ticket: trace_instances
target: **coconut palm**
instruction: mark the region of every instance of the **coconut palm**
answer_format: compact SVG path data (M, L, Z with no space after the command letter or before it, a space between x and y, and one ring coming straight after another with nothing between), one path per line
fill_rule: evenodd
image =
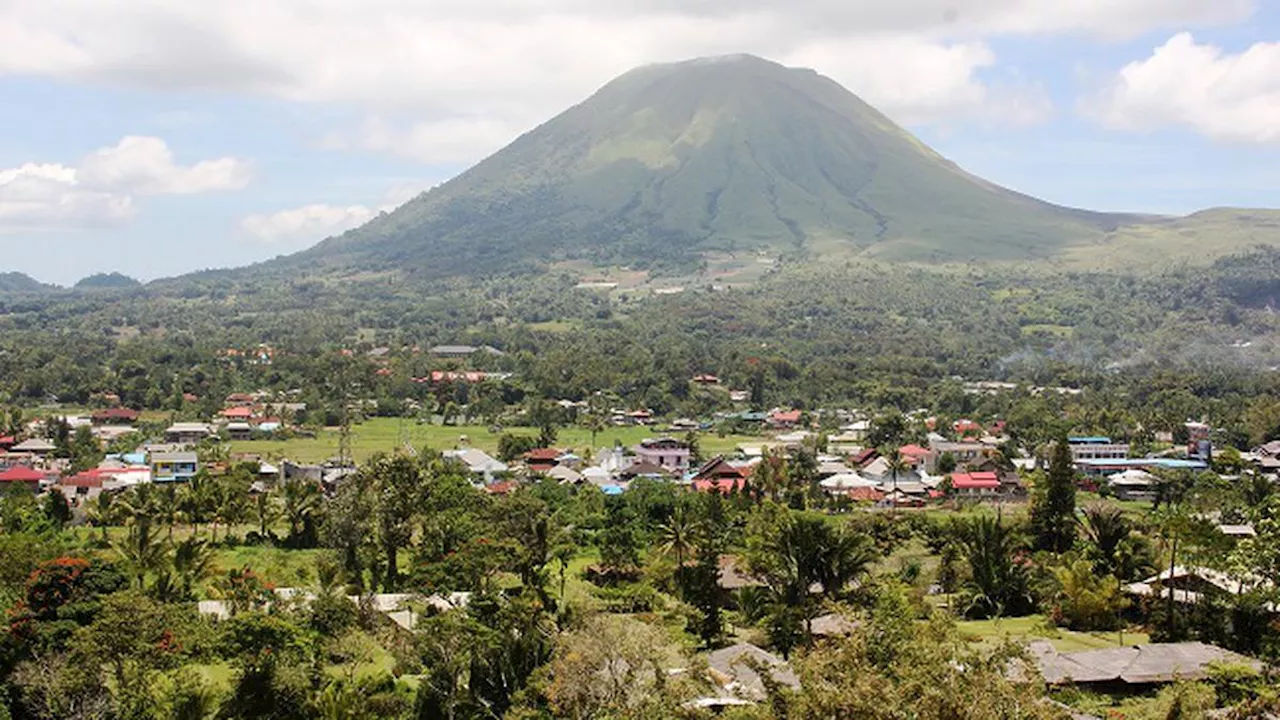
M997 617L1005 615L1018 615L1031 607L1032 603L1027 572L1016 556L1020 546L1012 528L1003 524L999 518L983 516L974 519L962 528L962 541L969 560L970 576L965 587L967 598L965 605L966 615L977 617Z
M1130 535L1131 525L1118 506L1102 503L1095 503L1084 508L1078 522L1085 538L1090 545L1096 560L1095 566L1098 571L1110 574L1115 574L1117 563L1117 554L1123 541Z
M887 468L891 477L891 507L896 509L898 503L897 490L898 477L906 474L910 468L909 465L898 449L894 449L886 456Z
M112 493L103 492L85 503L85 508L88 521L101 529L101 537L104 544L109 541L107 527L115 523L118 514L114 502L114 497Z
M319 487L314 483L298 480L285 482L282 486L283 511L289 525L291 540L295 540L301 536L304 529L319 509L322 497Z
M268 491L262 491L253 500L251 511L252 516L258 525L260 536L266 538L270 529L281 517L281 511L276 499L275 493Z
M194 533L198 535L200 526L208 518L211 501L212 481L205 472L201 471L191 478L182 489L180 493L179 506L181 510L193 527Z
M150 523L151 522L133 522L129 527L128 534L122 541L115 543L114 548L124 564L129 570L139 590L145 590L147 573L160 571L164 566L166 558L166 546Z

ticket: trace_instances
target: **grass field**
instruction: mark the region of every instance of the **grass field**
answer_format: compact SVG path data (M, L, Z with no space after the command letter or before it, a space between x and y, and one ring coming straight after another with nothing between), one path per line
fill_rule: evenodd
M447 450L470 446L492 453L496 452L501 433L491 433L488 427L476 425L447 426L419 424L412 420L403 421L393 418L375 418L352 428L352 454L357 461L363 461L378 453L391 452L408 444L420 449ZM314 438L299 438L287 440L238 441L230 443L232 454L251 453L270 459L288 459L300 462L320 462L338 456L339 432L329 428ZM662 434L655 429L642 427L610 427L598 433L593 444L590 431L583 428L572 427L559 430L556 446L582 453L620 443L625 446L635 445L645 438L657 437ZM702 434L699 440L703 454L710 455L730 451L739 444L761 442L760 437ZM533 436L539 432L534 428L504 428L503 433Z
M977 621L962 621L957 623L957 627L963 636L972 641L984 644L994 645L1006 639L1022 642L1034 640L1048 640L1059 652L1073 652L1114 647L1150 642L1146 633L1131 632L1086 633L1051 627L1042 614L1024 617Z

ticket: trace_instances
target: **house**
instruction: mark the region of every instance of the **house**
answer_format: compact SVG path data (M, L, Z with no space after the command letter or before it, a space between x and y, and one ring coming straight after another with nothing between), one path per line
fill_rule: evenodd
M497 349L489 346L451 345L439 345L433 347L428 350L429 354L440 357L462 358L467 357L481 351L494 356L501 356L505 354Z
M255 404L256 399L253 395L245 393L233 393L225 399L224 405L230 407L247 407Z
M1156 597L1166 599L1172 594L1172 598L1176 603L1197 604L1207 595L1240 595L1250 591L1263 583L1260 578L1252 577L1235 578L1225 573L1208 568L1175 566L1140 582L1129 584L1125 589L1129 594L1142 598Z
M796 690L801 688L799 679L788 663L781 658L758 647L747 643L741 643L710 653L707 658L707 662L712 681L732 695L749 701L765 701L768 696L766 685L758 672L766 671L774 684Z
M450 450L442 453L443 457L457 461L465 465L473 480L486 484L492 482L495 476L509 471L509 466L481 450L473 448Z
M1261 671L1262 663L1215 646L1197 642L1145 644L1061 654L1049 642L1037 641L1029 644L1029 651L1043 678L1050 685L1073 685L1084 689L1124 691L1159 684L1206 679L1215 664L1245 665Z
M648 463L662 467L669 471L682 474L690 468L691 449L687 444L671 438L662 438L658 439L646 439L632 449L640 463Z
M667 468L652 462L645 460L634 463L621 471L618 476L626 482L638 478L642 478L664 480L670 479L672 474Z
M710 386L718 386L721 382L717 376L710 374L699 374L692 377L692 382L699 385Z
M0 437L0 451L7 452L11 450L17 443L16 438L11 435Z
M1208 464L1202 461L1171 458L1127 458L1123 459L1085 459L1076 463L1077 470L1089 475L1097 476L1101 475L1107 476L1131 469L1150 470L1160 469L1171 470L1187 470L1196 471L1208 469Z
M880 483L863 477L855 472L851 472L831 476L820 481L819 485L826 494L833 496L848 496L856 490L871 489L876 489Z
M550 448L539 448L527 452L523 457L527 468L530 472L539 473L545 473L560 464L559 460L564 453L558 449Z
M996 472L973 472L971 473L954 473L950 476L952 490L956 496L970 498L986 498L998 496L1001 492L1002 484Z
M732 491L741 491L745 486L749 471L745 468L734 465L728 462L722 455L709 461L702 466L693 477L693 488L699 492L719 492L724 495Z
M159 483L170 482L186 482L197 474L199 463L197 454L193 452L173 452L169 453L153 453L150 460L152 480Z
M244 441L251 440L254 432L254 427L247 422L231 422L225 428L228 438L233 441Z
M138 411L122 407L115 407L95 412L91 417L91 422L95 425L132 425L139 419L140 415Z
M0 473L0 491L6 492L13 488L20 487L35 492L39 490L40 484L45 478L45 474L23 465L15 465Z
M931 435L929 439L929 446L930 454L925 464L925 469L929 472L936 472L938 460L944 455L948 455L955 459L958 465L966 465L978 462L988 458L994 458L999 454L999 450L996 446L980 442L954 442L948 441L936 435Z
M89 471L70 477L64 478L55 485L55 489L61 492L69 503L78 504L84 501L94 499L103 492L105 479L102 473Z
M1108 486L1119 500L1153 500L1155 496L1155 489L1159 482L1158 478L1145 470L1135 468L1131 468L1111 476L1106 481Z
M1073 463L1079 464L1086 460L1111 460L1128 458L1130 451L1130 446L1126 443L1113 443L1110 438L1103 436L1091 436L1081 437L1077 436L1068 438Z
M176 423L165 430L166 442L182 445L196 444L214 435L214 431L209 425L202 423Z
M765 420L768 425L775 429L793 428L800 424L803 413L799 410L776 410L768 414Z
M868 420L859 420L843 425L839 428L841 435L838 437L847 438L847 442L856 443L864 443L871 428L871 422Z
M981 424L975 421L968 419L960 419L952 423L952 429L956 437L960 438L971 437L977 437L985 434L985 430Z
M28 453L32 455L41 456L48 455L56 450L56 446L47 440L42 438L31 438L15 445L10 450L15 453Z
M255 412L252 406L235 406L224 409L219 415L225 420L234 421L247 421L254 417Z
M565 465L558 465L546 473L548 478L564 485L576 485L582 483L585 478L583 474Z
M933 451L916 444L910 444L902 446L898 450L899 456L913 468L928 467L933 456Z

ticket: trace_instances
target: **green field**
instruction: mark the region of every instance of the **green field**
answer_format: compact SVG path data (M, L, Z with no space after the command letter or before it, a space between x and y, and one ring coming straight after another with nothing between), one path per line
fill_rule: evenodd
M960 621L956 626L963 636L971 641L994 645L1006 639L1021 642L1036 640L1047 640L1060 652L1073 652L1145 643L1149 642L1149 636L1144 633L1133 632L1085 633L1050 626L1043 615L978 621Z
M393 418L375 418L352 428L352 454L357 461L363 461L376 454L391 452L408 444L418 449L446 450L472 446L490 453L496 452L501 433L492 433L486 426L470 425L448 426L419 424L412 420L403 421ZM232 454L256 454L271 460L286 459L305 463L320 462L338 456L339 436L338 430L326 429L315 438L298 438L286 440L239 441L230 443ZM629 447L646 438L662 436L655 428L635 427L608 428L598 433L593 444L590 430L570 426L559 430L556 446L582 453L612 446L617 442ZM731 435L722 437L703 433L699 440L704 456L730 452L740 443L759 443L763 438ZM534 436L538 431L533 428L504 428L503 433Z

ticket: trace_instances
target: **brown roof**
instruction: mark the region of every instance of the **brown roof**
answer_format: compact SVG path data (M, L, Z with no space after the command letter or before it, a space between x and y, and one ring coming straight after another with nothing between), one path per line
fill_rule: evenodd
M634 464L622 471L619 475L625 478L632 478L640 476L658 476L667 477L671 475L670 471L654 463L647 461L644 461Z

